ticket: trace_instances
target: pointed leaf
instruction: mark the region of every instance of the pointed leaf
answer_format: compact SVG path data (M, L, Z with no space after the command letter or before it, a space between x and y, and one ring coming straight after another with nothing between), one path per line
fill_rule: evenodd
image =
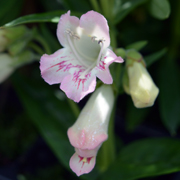
M22 103L24 106L26 112L43 137L54 153L59 160L65 167L69 169L69 162L70 158L74 153L74 149L71 145L68 139L67 134L67 129L75 123L76 118L71 110L66 97L60 90L54 91L52 86L47 85L40 76L38 70L38 74L37 71L32 78L32 76L27 78L23 75L14 74L13 81L14 86ZM99 173L96 167L91 174L85 175L84 179L88 180L92 179L96 179ZM83 178L84 176L80 177Z
M169 64L165 61L163 61L160 69L159 70L159 80L157 84L158 84L160 89L159 98L160 114L162 118L162 120L164 124L173 136L176 132L178 128L180 125L180 83L179 85L180 79L180 69L179 69L177 64L175 64L172 60Z
M55 11L44 13L34 14L23 16L12 21L4 25L4 27L11 27L17 25L28 23L46 22L58 23L61 15L67 12L68 11L64 11L60 10L62 11ZM73 13L72 11L72 14L76 14L74 15L78 16L81 14L79 13Z
M0 20L1 24L0 25L1 25L18 17L18 14L19 16L23 5L24 0L0 0ZM17 6L16 7L16 8L13 7ZM10 12L12 13L9 13Z
M72 125L75 120L74 116L71 112L69 107L65 99L60 101L55 96L51 89L42 81L30 81L26 79L21 76L16 76L13 82L19 96L23 104L25 109L32 121L39 130L41 134L59 159L66 167L69 167L69 160L73 153L73 149L70 144L66 134L68 127Z
M101 179L106 180L112 179L125 180L133 180L145 177L153 176L171 173L180 171L180 141L178 140L167 138L158 138L154 139L146 139L138 141L135 142L128 145L121 150L118 157L117 156L116 162L112 164L112 165L103 175Z
M147 45L148 41L144 41L146 40L142 41L139 41L131 44L126 47L125 49L134 49L138 51L142 49L143 47Z
M114 20L115 18L114 23L116 24L118 23L124 18L133 10L138 6L148 1L149 0L125 0L127 1L122 1L124 2L123 4L119 3L119 7L116 6L115 9L115 16Z
M154 63L158 60L160 60L160 58L164 56L167 51L166 47L165 49L164 47L163 49L159 51L145 57L144 58L144 59L146 63L147 68L148 67Z
M156 18L161 20L166 19L169 17L170 13L170 5L168 0L151 0L150 3L149 8L150 12L152 15L153 16Z

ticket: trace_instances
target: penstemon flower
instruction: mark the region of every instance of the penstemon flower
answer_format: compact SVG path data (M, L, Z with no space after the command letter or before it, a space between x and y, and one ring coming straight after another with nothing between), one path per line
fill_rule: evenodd
M79 176L83 174L88 173L94 168L96 160L96 156L98 151L102 144L108 137L107 133L108 129L108 125L114 101L114 95L111 86L103 85L94 92L81 112L77 120L74 125L70 128L68 130L68 135L71 145L75 147L75 152L73 156L71 157L70 162L70 168Z
M40 66L41 74L45 81L50 84L56 84L61 83L60 88L65 92L68 97L76 102L78 102L85 96L95 90L96 82L96 77L97 77L106 84L112 84L113 80L109 71L109 65L114 62L122 63L123 61L122 57L117 57L112 50L108 48L110 44L109 29L106 19L100 14L94 11L90 11L83 15L82 15L80 19L74 16L70 16L70 10L67 13L61 16L58 26L57 31L57 37L61 44L64 48L57 51L51 55L46 54L41 57Z

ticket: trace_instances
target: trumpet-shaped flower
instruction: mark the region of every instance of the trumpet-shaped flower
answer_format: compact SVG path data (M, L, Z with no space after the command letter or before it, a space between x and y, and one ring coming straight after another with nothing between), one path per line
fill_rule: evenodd
M60 88L65 92L68 97L76 102L78 102L85 96L95 90L96 82L96 77L106 84L112 84L113 80L109 71L109 65L114 62L122 63L123 61L122 57L117 57L112 50L108 48L110 44L109 29L106 19L100 14L94 11L90 11L80 17L80 19L74 16L70 16L70 10L66 14L62 15L58 24L57 32L57 36L59 41L64 48L57 51L51 55L46 54L41 57L40 66L41 74L45 81L50 84L56 84L61 83Z
M114 95L111 86L103 85L94 92L81 112L77 120L72 127L68 129L68 135L71 145L75 147L75 152L73 156L71 157L70 162L70 168L79 176L83 174L88 173L94 168L96 160L96 156L98 151L102 144L108 137L107 133L108 129L108 125L114 101Z

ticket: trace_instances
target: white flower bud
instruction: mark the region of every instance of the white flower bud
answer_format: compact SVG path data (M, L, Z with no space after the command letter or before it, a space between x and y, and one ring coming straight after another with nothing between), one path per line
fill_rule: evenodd
M109 121L114 101L114 95L111 86L103 85L94 92L81 112L77 120L72 127L68 129L68 135L71 145L75 147L75 151L76 151L70 160L70 166L73 171L79 176L83 174L88 173L94 168L97 153L103 142L108 138L108 133L107 135Z

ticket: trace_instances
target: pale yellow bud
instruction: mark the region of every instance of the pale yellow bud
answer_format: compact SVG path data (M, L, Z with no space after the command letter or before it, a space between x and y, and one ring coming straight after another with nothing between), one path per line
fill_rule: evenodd
M150 75L147 70L143 65L142 63L136 62L134 61L132 65L127 68L128 70L129 82L129 86L130 94L134 103L135 107L140 108L149 107L153 105L155 100L156 99L159 92L159 90L153 81Z

